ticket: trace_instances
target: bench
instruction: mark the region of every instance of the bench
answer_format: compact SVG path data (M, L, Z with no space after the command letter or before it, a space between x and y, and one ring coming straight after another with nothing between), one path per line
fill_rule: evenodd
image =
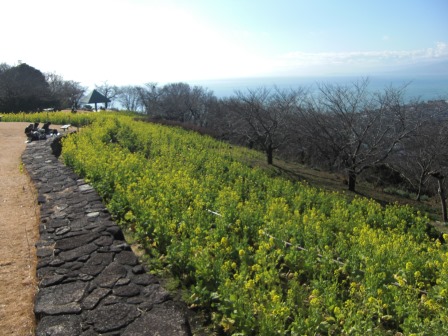
M61 126L61 129L65 131L64 132L68 129L70 129L68 128L72 125L68 124L66 125Z

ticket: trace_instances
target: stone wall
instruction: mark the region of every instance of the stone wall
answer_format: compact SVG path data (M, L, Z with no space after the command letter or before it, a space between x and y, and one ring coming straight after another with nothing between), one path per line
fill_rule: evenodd
M35 301L35 313L37 321L36 335L83 336L102 335L192 335L187 317L188 311L185 305L172 299L170 295L160 284L157 278L147 272L125 241L121 230L112 219L95 190L59 161L52 151L55 138L42 141L30 142L21 158L38 192L37 200L40 205L40 238L36 245L38 258L37 275L39 283Z

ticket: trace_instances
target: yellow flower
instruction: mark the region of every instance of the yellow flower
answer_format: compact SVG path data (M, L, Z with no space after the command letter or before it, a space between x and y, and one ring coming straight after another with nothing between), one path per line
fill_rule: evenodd
M255 284L253 279L250 279L250 280L246 282L245 287L245 288L249 290L254 288Z
M277 294L276 293L274 294L271 293L271 298L272 302L277 303L280 301L280 296Z
M310 305L313 306L318 306L320 303L320 299L316 297L314 299L313 297L310 301Z

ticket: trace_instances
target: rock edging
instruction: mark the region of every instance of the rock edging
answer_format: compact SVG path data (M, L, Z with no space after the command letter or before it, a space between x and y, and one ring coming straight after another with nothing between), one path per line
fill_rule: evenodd
M96 191L60 162L51 149L59 137L29 143L22 156L23 163L38 192L37 200L40 205L40 238L36 244L38 261L37 267L38 287L34 307L37 323L36 335L82 336L105 335L191 335L186 306L180 302L174 301L155 276L148 274L124 239L122 231L112 219Z

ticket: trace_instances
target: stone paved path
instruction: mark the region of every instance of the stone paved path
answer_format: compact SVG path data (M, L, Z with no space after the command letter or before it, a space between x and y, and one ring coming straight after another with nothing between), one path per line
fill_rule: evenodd
M62 164L52 152L51 146L53 140L30 142L21 158L38 192L38 201L41 207L41 215L39 228L40 238L36 245L38 258L37 271L39 287L35 303L35 313L37 320L36 335L82 336L101 335L191 335L185 305L172 299L155 277L147 273L125 241L121 230L111 219L110 215L95 190L78 177L67 167Z

